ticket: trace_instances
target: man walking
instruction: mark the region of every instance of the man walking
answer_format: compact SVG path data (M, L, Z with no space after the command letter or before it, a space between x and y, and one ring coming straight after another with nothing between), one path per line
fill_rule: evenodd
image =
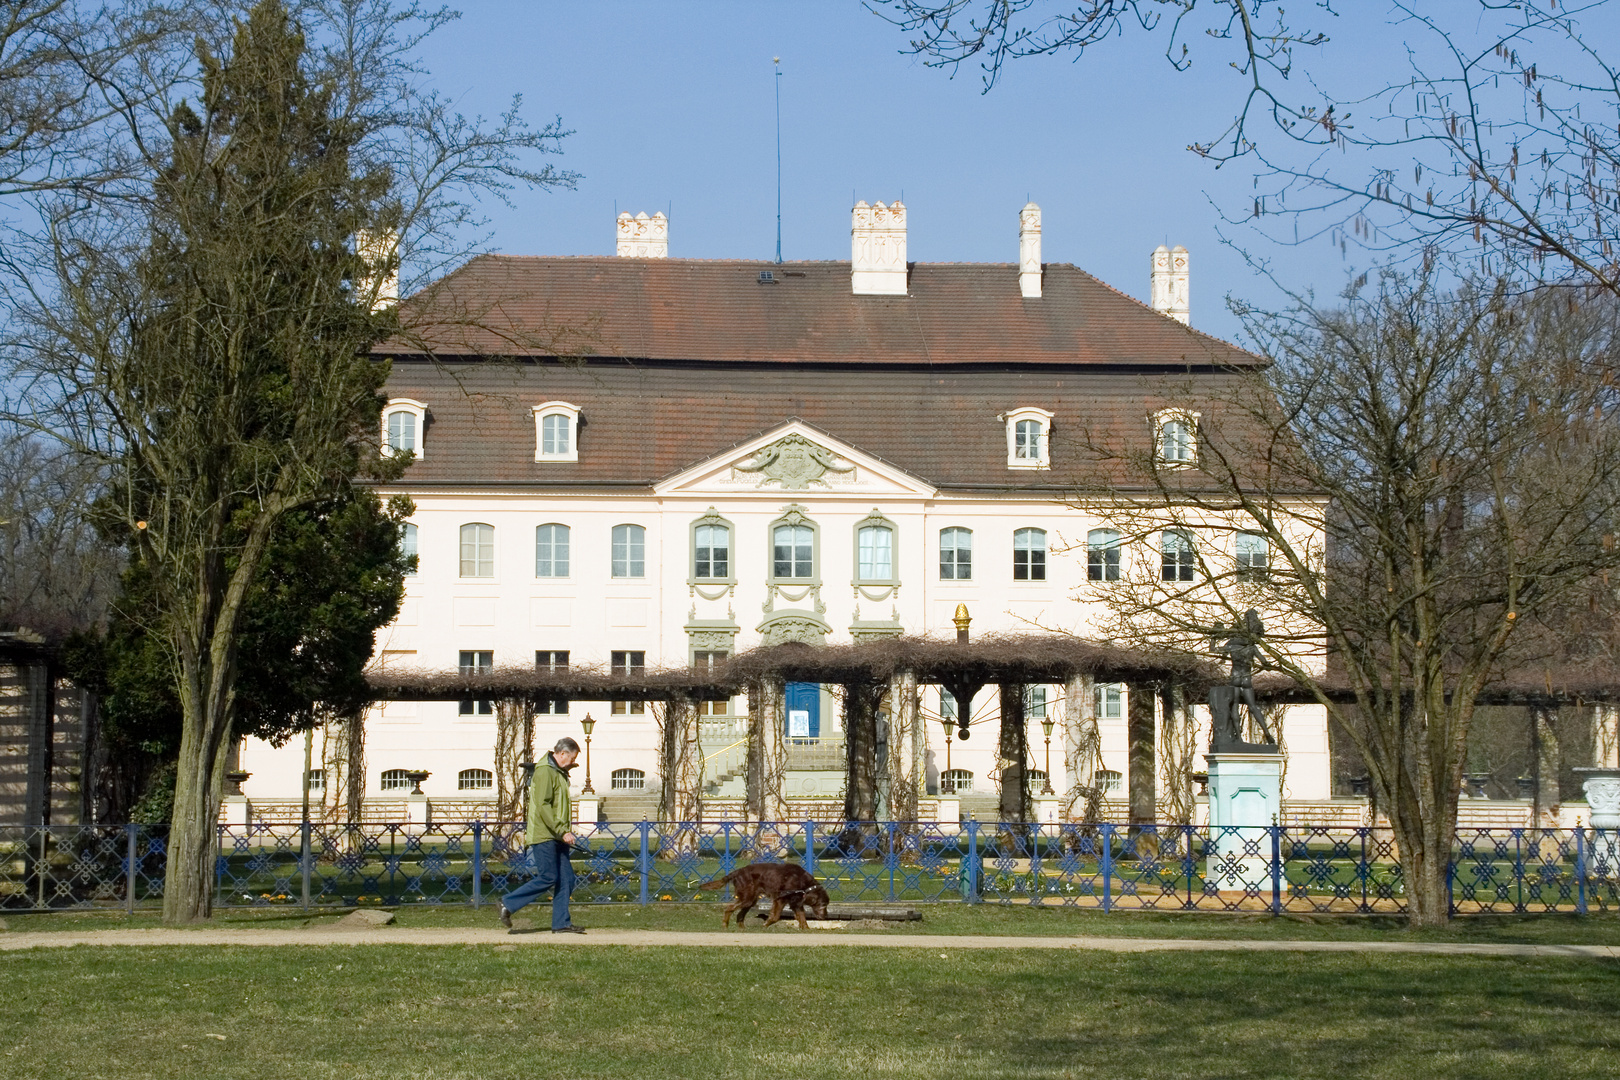
M577 838L570 830L572 819L568 772L575 764L580 748L572 738L564 737L557 742L553 751L534 769L530 784L527 812L526 841L534 876L504 897L500 906L499 918L503 927L512 928L512 915L535 900L548 889L553 890L552 933L584 933L570 923L569 898L575 881L568 855Z

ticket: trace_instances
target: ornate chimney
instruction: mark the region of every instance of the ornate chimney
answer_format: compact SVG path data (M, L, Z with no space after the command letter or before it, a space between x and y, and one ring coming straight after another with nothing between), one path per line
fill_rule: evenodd
M370 304L372 312L396 305L399 299L399 234L391 230L360 230L355 237L356 252L372 269L383 269L380 275L368 274L355 283L362 298L371 293Z
M1041 298L1042 292L1041 211L1037 204L1030 202L1020 211L1020 257L1019 282L1021 295L1026 298Z
M854 295L905 295L907 291L907 239L906 208L899 200L887 206L881 201L869 206L863 201L857 202L852 211L852 287Z
M1179 245L1172 250L1161 244L1153 251L1152 258L1150 307L1184 324L1190 324L1188 254L1187 249Z
M627 212L621 212L617 219L617 256L641 258L668 258L669 219L661 211L650 216L643 212L633 217Z

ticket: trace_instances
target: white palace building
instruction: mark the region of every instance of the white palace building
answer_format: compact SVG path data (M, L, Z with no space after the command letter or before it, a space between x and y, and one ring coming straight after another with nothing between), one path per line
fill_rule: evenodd
M974 635L1042 631L1094 636L1098 607L1134 560L1179 573L1174 543L1123 545L1073 494L1107 481L1077 449L1082 434L1173 456L1197 454L1198 427L1184 388L1214 392L1255 357L1189 328L1187 251L1153 252L1151 305L1143 305L1073 266L1041 262L1039 208L1020 212L1017 264L908 263L905 206L856 204L849 263L670 259L665 216L619 215L617 257L477 257L426 292L441 318L424 331L432 352L389 348L385 441L416 458L385 491L415 500L408 540L419 560L398 619L378 635L375 663L384 670L570 665L634 671L702 664L767 643L837 644L897 634L954 637L953 615L965 605ZM405 799L411 770L430 772L421 790L436 806L493 800L497 725L492 702L387 702L365 717L364 780L367 803ZM534 721L540 751L594 719L590 767L605 819L637 821L654 810L661 761L655 704L578 700L552 705ZM933 686L923 687L927 811L994 805L997 694L976 697L973 737L948 746L940 715L954 715L953 703ZM838 804L845 775L837 688L791 683L786 687L787 798ZM1096 716L1105 788L1127 772L1125 688L1088 685L1088 702L1056 685L1029 689L1030 761L1062 793L1077 767L1060 731L1048 753L1041 722L1081 708ZM1296 705L1285 713L1286 799L1308 803L1330 798L1329 748L1323 709ZM715 806L741 794L747 697L703 704L703 778ZM281 748L250 741L239 752L249 798L263 806L299 800L305 748L298 739ZM322 786L322 733L315 734L313 788ZM1230 558L1264 562L1264 548L1230 551Z

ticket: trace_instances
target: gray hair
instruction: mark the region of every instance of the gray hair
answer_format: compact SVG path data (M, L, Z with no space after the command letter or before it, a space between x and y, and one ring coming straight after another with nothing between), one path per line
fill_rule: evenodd
M567 752L578 753L580 749L579 744L570 737L565 736L555 744L553 752Z

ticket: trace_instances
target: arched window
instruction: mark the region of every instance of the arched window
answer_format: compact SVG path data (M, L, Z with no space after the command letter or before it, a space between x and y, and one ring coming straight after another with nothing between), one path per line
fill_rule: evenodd
M972 576L972 531L966 528L955 527L940 530L940 580L970 580Z
M622 768L612 771L611 776L611 788L617 790L641 790L645 788L645 772L639 769L631 768Z
M460 770L457 777L457 789L463 791L471 791L492 790L494 786L494 780L493 773L489 770L478 768Z
M1236 535L1235 542L1236 569L1239 578L1250 580L1264 580L1269 574L1269 546L1265 536L1257 534L1241 532Z
M856 526L856 564L858 581L890 583L895 581L895 527L875 509Z
M1165 411L1155 416L1157 457L1160 461L1171 464L1191 464L1196 458L1195 432L1198 415L1181 411Z
M773 576L780 580L810 579L814 577L814 528L805 524L779 524L773 530Z
M617 578L640 578L645 576L645 529L638 525L627 524L615 526L612 531L611 576Z
M1166 530L1161 535L1162 559L1162 580L1168 581L1187 582L1193 581L1195 577L1195 553L1191 537L1184 532L1176 530Z
M382 771L380 781L380 788L385 791L396 790L409 790L412 786L407 776L408 771L403 769L391 769Z
M411 560L406 572L406 576L415 576L419 568L418 549L418 529L416 525L411 523L405 523L402 528L401 537L401 554Z
M494 527L483 523L469 523L460 527L460 578L494 578Z
M1028 528L1015 531L1014 544L1013 580L1041 581L1046 579L1046 532L1040 529Z
M539 578L564 578L569 576L570 554L570 530L568 526L559 524L546 524L536 527L535 576Z
M730 529L724 524L702 524L694 528L694 552L693 577L700 580L729 580L731 576L730 559Z
M1120 577L1120 538L1118 532L1110 529L1094 529L1089 532L1087 538L1087 575L1089 581L1118 581Z
M388 448L395 453L409 452L414 454L417 442L416 416L412 412L404 410L396 410L388 414Z
M952 795L973 792L973 772L963 769L950 769L941 773L939 786L941 795Z
M382 452L386 455L397 453L412 453L419 461L424 455L423 437L426 415L426 404L410 399L394 399L387 402L383 411Z
M573 462L578 460L578 431L580 410L578 406L562 401L550 401L534 407L533 411L536 427L536 440L535 461Z
M1044 426L1037 420L1018 420L1015 425L1015 458L1026 461L1038 461L1043 457Z

